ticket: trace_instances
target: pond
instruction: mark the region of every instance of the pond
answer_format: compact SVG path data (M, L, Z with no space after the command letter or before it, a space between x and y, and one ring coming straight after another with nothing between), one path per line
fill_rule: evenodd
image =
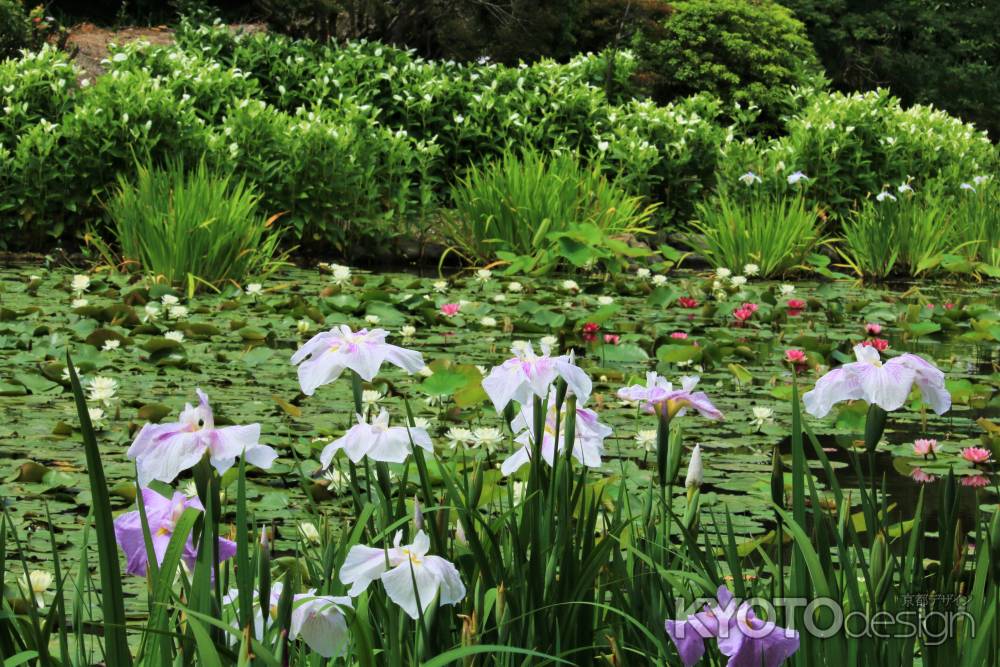
M891 354L906 351L922 355L943 369L955 404L943 417L921 408L917 398L893 415L876 459L896 508L912 512L922 483L930 490L925 507L935 508L935 484L951 469L960 477L963 513L996 509L996 482L961 457L962 448L996 444L1000 414L1000 294L990 285L909 284L873 289L846 282L752 282L742 285L701 273L542 278L465 273L443 279L407 273L288 268L257 289L202 293L191 298L160 285L148 287L125 276L96 272L85 282L69 269L22 265L0 270L0 490L32 566L51 569L50 538L59 546L64 568L73 566L91 502L76 415L63 370L67 346L97 402L100 445L116 511L132 508L134 467L124 455L137 429L148 420L173 419L199 386L210 395L218 424L260 422L265 442L281 455L270 472L250 471L250 497L257 521L275 524L279 550L290 552L299 538L298 523L313 503L337 527L349 503L342 470L320 471L319 451L354 421L350 383L334 383L311 397L301 396L291 355L309 336L338 324L387 328L393 342L421 352L430 369L410 378L397 369L382 372L365 400L389 409L395 422L404 418L404 396L416 418L427 420L439 459L456 462L461 457L501 462L512 449L508 438L489 429L503 427L479 386L482 372L508 357L512 341L551 338L553 349L570 350L594 381L593 407L615 432L605 443L606 498L626 497L637 505L656 461L649 438L654 419L617 399L616 391L654 369L675 382L681 375L700 375L700 386L726 416L721 423L685 416L683 426L687 446L700 442L704 452L703 522L731 518L738 534L750 543L770 530L771 453L777 444L787 456L793 379L805 392L827 368L853 360L852 345L868 340ZM848 454L861 437L866 405L842 405L824 419L805 418L849 488L856 483ZM916 438L936 438L941 452L931 461L913 454ZM784 358L790 348L806 354L796 374ZM468 437L456 429L475 430L473 446L451 442ZM146 584L136 577L126 589L137 595ZM827 488L817 462L811 460L820 490Z

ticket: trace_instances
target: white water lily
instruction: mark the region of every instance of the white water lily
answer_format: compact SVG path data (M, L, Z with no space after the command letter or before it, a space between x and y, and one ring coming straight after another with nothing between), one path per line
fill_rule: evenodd
M45 604L44 599L44 594L51 585L54 577L51 573L41 570L31 570L26 578L22 573L18 580L18 585L23 595L34 601L38 608L44 608Z
M476 278L481 282L489 282L492 278L492 271L488 269L478 269L476 272Z
M567 291L576 292L580 290L580 288L577 282L573 280L564 280L562 283L562 288Z
M114 351L120 348L121 341L117 339L107 339L102 346L102 351Z
M504 439L503 433L500 429L493 427L477 427L472 430L470 444L474 446L482 447L491 453L497 450Z
M74 294L81 295L89 289L91 282L89 277L84 274L78 274L73 276L71 283L71 289Z
M101 403L108 405L115 399L118 387L117 381L111 378L100 376L96 376L88 382L88 400Z
M411 339L416 333L416 328L411 325L404 325L400 330L401 336L405 339Z
M754 406L752 409L753 416L750 421L755 430L759 431L767 424L773 423L774 419L773 418L774 412L772 408L761 406Z
M338 285L343 285L351 280L351 268L346 266L337 264L330 264L331 281Z
M374 408L385 396L382 392L375 390L363 390L361 398L363 408Z
M636 270L636 275L638 279L642 280L646 280L650 278L651 274L651 270L645 267L641 267Z
M348 593L353 597L359 596L375 580L381 580L389 598L414 619L419 618L436 599L439 606L458 603L466 596L466 589L455 566L440 556L428 555L430 540L425 532L419 529L412 544L401 546L402 532L397 532L392 548L375 548L363 545L354 545L348 553L339 573L340 582L352 585Z
M493 328L497 326L497 321L494 317L488 316L484 316L479 320L480 325L486 328Z
M72 308L76 309L85 307L89 304L89 300L85 298L78 298L72 300L71 305Z
M656 429L646 429L637 432L634 439L637 445L642 448L647 452L652 452L656 450L656 446L658 434Z
M164 294L161 298L161 302L164 306L168 307L173 306L179 304L179 299L175 295L169 294Z
M460 427L451 427L445 434L445 438L448 442L449 449L454 449L461 445L470 445L473 441L473 435L471 430Z
M448 282L444 280L438 280L433 283L433 288L435 292L442 293L446 292L448 289Z
M104 420L106 416L103 409L97 407L88 408L88 415L94 428L99 429L103 427Z
M923 400L940 416L951 407L951 397L945 386L943 372L919 356L907 353L883 362L875 347L858 344L853 348L857 360L830 371L818 380L814 389L802 395L807 413L817 417L824 417L836 403L851 400L863 400L872 405L877 405L886 411L896 410L905 403L914 385L920 388Z
M164 338L177 342L183 342L185 337L183 332L174 330L164 333Z
M725 267L719 267L715 270L715 274L718 279L724 280L730 278L732 274L731 270Z
M181 305L176 305L168 308L168 315L170 319L178 320L186 318L189 313L188 307Z
M314 524L310 522L300 522L297 527L299 533L306 542L316 545L320 544L321 540L320 533Z
M144 315L143 320L148 322L158 319L161 314L160 307L155 303L147 303L144 307Z
M666 276L661 274L657 274L652 277L651 281L653 285L658 287L664 285L669 280Z
M779 293L783 296L787 296L795 292L795 286L788 284L782 284L779 288Z
M507 291L514 293L519 293L523 291L523 285L519 282L514 281L507 284Z
M733 276L730 280L731 285L738 288L745 286L747 282L747 278L743 276Z
M748 277L752 277L759 274L760 268L757 264L749 263L743 266L743 274Z
M366 456L375 461L391 463L403 463L412 451L412 445L418 446L429 452L433 452L433 446L429 435L423 428L402 426L389 427L389 412L383 408L373 422L366 422L361 415L357 415L357 423L343 436L325 447L321 453L320 460L323 468L329 467L336 452L343 449L353 463L360 463Z
M245 293L249 296L253 298L259 297L263 292L263 288L262 284L258 283L249 283L245 289Z

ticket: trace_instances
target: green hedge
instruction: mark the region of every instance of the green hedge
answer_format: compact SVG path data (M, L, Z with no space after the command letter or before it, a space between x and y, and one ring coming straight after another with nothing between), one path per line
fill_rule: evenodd
M383 44L362 42L333 47L266 34L234 34L223 27L182 27L177 45L166 47L137 43L111 50L104 77L85 81L64 55L48 48L0 67L0 245L7 248L41 248L55 237L80 237L89 225L103 222L102 202L118 174L132 175L137 161L161 162L168 156L237 170L256 184L268 213L278 213L288 241L331 247L347 255L429 229L453 182L469 167L500 156L507 148L579 153L630 192L657 202L660 229L688 221L695 205L721 177L729 182L750 168L774 174L801 169L814 178L816 203L838 216L887 181L926 176L946 168L974 175L995 169L996 151L974 128L944 114L921 107L904 109L888 95L846 96L799 90L793 106L801 110L787 122L787 135L771 140L746 140L739 126L723 126L723 103L710 95L694 95L663 106L637 99L610 100L602 88L609 54L582 56L562 65L547 61L519 67L428 61ZM636 60L628 53L614 54L620 94L624 93Z

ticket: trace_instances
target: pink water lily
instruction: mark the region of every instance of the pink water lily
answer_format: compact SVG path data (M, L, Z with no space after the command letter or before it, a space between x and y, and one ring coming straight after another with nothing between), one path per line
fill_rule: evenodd
M364 381L372 381L384 362L388 362L410 373L415 373L424 367L422 355L418 352L386 343L388 333L381 329L361 329L355 332L346 325L341 325L326 332L322 332L312 337L291 358L291 363L298 365L298 375L302 393L312 395L317 387L336 381L346 369L354 370Z
M851 400L862 400L888 411L896 410L906 402L915 383L920 389L924 400L939 416L951 407L951 397L945 386L943 372L919 356L907 353L883 362L875 347L860 345L853 347L857 360L830 371L818 380L814 389L802 395L806 411L817 417L825 417L835 403Z
M144 487L154 480L170 483L183 471L193 467L206 456L220 474L224 474L241 454L250 463L261 468L270 468L278 454L271 447L259 444L260 424L215 428L213 414L206 393L197 388L198 406L186 405L177 422L164 424L145 424L134 440L127 453L128 458L136 461L139 486Z
M353 597L360 595L374 580L381 580L390 599L403 609L411 618L416 619L437 599L439 606L458 603L465 597L466 589L455 566L442 557L428 554L430 543L428 535L419 529L411 545L401 546L402 532L397 532L393 548L375 548L363 545L354 545L348 553L339 573L340 582L352 585L348 593Z
M990 451L988 449L980 447L967 447L962 450L961 454L963 459L974 464L983 464L988 462L992 456Z
M398 463L402 463L412 451L412 445L418 446L429 452L433 452L433 446L429 434L422 428L401 426L397 427L389 427L389 413L383 408L377 417L369 424L361 415L357 415L357 423L343 436L325 447L321 454L320 459L324 468L328 468L336 452L342 449L354 463L359 463L366 456L375 461Z
M575 436L572 455L580 464L589 467L599 467L602 462L601 457L604 453L603 440L612 434L612 429L598 421L598 413L586 408L576 407ZM511 421L511 429L519 434L514 440L523 445L501 465L501 470L504 475L511 475L530 461L533 450L534 406L531 402L523 405L521 412ZM552 466L557 452L565 451L565 435L568 418L565 403L557 419L556 398L553 394L549 399L541 443L541 456L546 463Z
M550 349L545 343L541 344L541 356L536 355L531 343L515 344L511 349L514 357L493 368L488 376L482 381L482 385L497 411L501 411L513 400L524 406L532 402L533 395L544 399L555 380L561 377L575 396L579 405L585 404L589 397L592 389L592 382L585 372L575 365L571 355L550 356Z
M913 451L916 456L922 456L926 457L935 455L938 451L938 443L936 439L916 439L913 444Z
M680 388L675 389L673 384L653 371L646 374L646 385L634 385L622 388L617 393L618 397L624 400L642 403L647 412L654 412L668 417L683 416L689 408L693 408L706 418L714 420L723 420L723 414L712 403L704 392L694 390L701 378L695 376L682 376Z
M141 492L155 558L158 565L162 563L177 522L188 507L203 512L204 508L197 498L188 499L183 493L176 492L168 499L152 489L144 488ZM113 523L116 540L126 557L126 573L145 577L150 556L147 552L139 510L120 515ZM197 550L189 534L180 559L190 569L194 568L197 557ZM220 562L235 556L237 543L219 538L219 554Z

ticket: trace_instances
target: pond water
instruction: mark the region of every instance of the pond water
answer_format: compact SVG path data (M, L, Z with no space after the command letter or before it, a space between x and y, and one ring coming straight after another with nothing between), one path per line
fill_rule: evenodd
M418 417L426 419L440 459L457 461L446 435L450 428L501 427L501 421L483 402L476 373L508 358L511 341L555 336L559 350L572 349L595 383L593 406L615 431L607 443L605 498L625 497L638 506L655 458L635 436L656 427L653 419L616 399L615 390L654 369L674 380L693 373L727 419L714 423L693 415L682 417L686 444L702 443L705 463L704 522L730 514L738 533L749 541L770 529L770 455L776 443L788 455L793 372L783 359L789 347L806 351L809 361L796 380L805 392L827 368L853 359L850 347L866 338L865 323L881 324L889 353L920 353L944 370L955 402L951 411L940 417L922 409L917 399L891 416L877 461L896 507L904 514L913 510L921 486L912 476L915 467L928 476L926 506L933 509L939 477L952 468L960 477L963 513L996 509L996 482L959 456L964 447L984 446L993 423L1000 423L1000 298L995 286L918 284L871 290L848 282L779 284L760 280L713 296L711 275L677 273L658 286L634 275L577 277L579 292L561 278L494 278L485 282L468 273L449 276L446 284L412 274L354 272L350 281L339 285L328 272L291 268L270 279L257 296L227 291L188 298L159 286L150 289L121 275L91 274L88 289L73 294L73 271L29 265L0 270L0 493L24 544L29 566L51 570L49 511L64 568L74 564L91 500L72 398L62 374L68 345L86 383L100 377L115 380L114 398L105 404L99 440L116 511L131 508L133 467L125 454L135 432L147 419L173 419L199 386L210 395L219 424L261 422L263 439L282 454L271 471L251 471L250 497L256 520L276 524L279 549L290 549L296 538L295 524L309 509L306 491L336 527L348 500L341 477L322 475L317 454L332 438L341 436L353 419L350 384L342 380L303 398L289 356L310 335L343 322L359 329L369 320L393 333L390 341L421 351L436 378L409 377L394 369L380 374L380 403L402 420L404 394ZM837 466L842 486L857 485L847 454L861 436L865 405L849 405L823 419L805 418ZM937 438L942 453L927 462L912 455L914 438ZM480 447L465 453L497 462L511 450L507 440L491 455ZM745 302L760 306L745 323L731 314ZM445 303L459 304L458 314L449 318L439 311ZM599 325L592 342L581 334L586 323ZM826 488L817 463L812 461L820 489ZM694 298L698 305L684 308L678 297ZM416 329L404 341L399 334L405 325ZM134 594L146 584L137 579L128 585ZM151 317L145 304L159 304Z

